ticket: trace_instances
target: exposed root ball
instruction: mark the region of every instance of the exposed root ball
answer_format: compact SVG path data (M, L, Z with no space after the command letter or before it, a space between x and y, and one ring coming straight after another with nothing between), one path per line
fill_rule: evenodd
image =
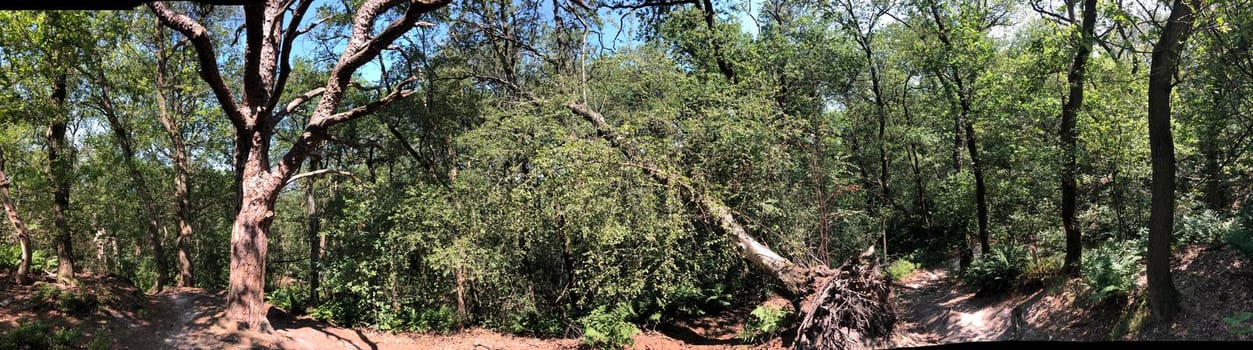
M887 278L879 269L871 251L859 257L852 259L836 270L822 269L816 270L812 292L801 302L800 319L795 345L797 349L853 349L869 347L878 340L884 339L891 334L897 321L895 309L890 296L890 284Z

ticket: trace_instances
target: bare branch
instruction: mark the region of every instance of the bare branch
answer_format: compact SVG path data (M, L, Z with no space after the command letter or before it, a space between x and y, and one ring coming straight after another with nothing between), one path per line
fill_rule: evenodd
M302 32L298 28L305 15L312 4L312 0L300 0L300 2L293 11L293 15L283 35L282 41L279 76L270 93L272 97L270 98L268 109L273 109L285 90L285 85L291 72L290 55L294 41Z
M370 38L375 19L383 12L399 4L402 0L369 0L360 7L354 20L352 36L326 84L326 90L314 113L310 127L323 128L342 121L353 118L365 113L333 114L344 93L344 89L353 73L360 67L375 57L394 40L412 28L420 16L445 5L452 0L419 0L410 2L403 16L393 21L377 35Z
M308 101L322 94L325 90L325 88L317 88L304 93L291 101L281 110L277 111L274 115L275 120L271 121L271 125L275 125L280 120Z
M406 85L416 80L416 78L411 76L401 83L387 95L375 101L359 107L310 121L310 126L315 126L323 128L328 128L334 125L351 120L373 113L394 102L407 97L413 94L413 90L409 90L402 88Z
M357 181L360 181L360 179L350 172L341 170L327 169L318 170L302 173L295 175L288 179L287 184L293 183L302 178L319 175L326 174L338 175L343 176L349 177Z
M235 96L221 75L218 65L214 45L205 27L191 18L176 12L163 2L151 2L147 4L163 25L178 31L191 41L196 50L200 68L200 76L211 88L217 100L237 130L244 129L246 122L242 109L235 101Z
M1038 13L1047 17L1050 17L1059 22L1070 24L1074 24L1073 18L1069 18L1060 14L1053 12L1048 10L1043 7L1039 0L1031 0L1030 4L1033 10Z

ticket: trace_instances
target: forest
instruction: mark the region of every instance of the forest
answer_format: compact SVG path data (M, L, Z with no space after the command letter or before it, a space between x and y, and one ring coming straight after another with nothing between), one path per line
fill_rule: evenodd
M83 2L50 0L41 4L0 4L0 205L0 349L114 349L269 348L296 349L873 349L1004 341L1253 341L1253 162L1253 17L1253 0L233 0Z

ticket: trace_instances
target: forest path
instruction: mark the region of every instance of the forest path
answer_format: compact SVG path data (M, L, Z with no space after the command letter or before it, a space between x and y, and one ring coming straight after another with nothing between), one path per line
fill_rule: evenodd
M985 297L961 288L947 269L921 270L900 281L896 286L897 305L900 319L895 343L899 346L925 345L960 342L1019 339L1019 326L1022 322L1020 307L1025 300L1032 298L1034 294L1011 297Z

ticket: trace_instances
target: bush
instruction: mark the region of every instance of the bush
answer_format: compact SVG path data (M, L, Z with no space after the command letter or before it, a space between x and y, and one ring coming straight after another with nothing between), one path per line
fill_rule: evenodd
M49 341L51 344L51 349L73 349L77 348L75 345L77 339L81 337L81 333L79 330L71 328L72 329L61 329L52 332L49 337Z
M104 328L100 328L93 334L93 338L89 342L86 347L89 350L107 350L112 349L113 340L108 330Z
M96 295L91 293L79 290L62 290L57 285L44 283L38 285L38 297L45 301L44 305L50 306L56 310L62 313L77 315L86 315L95 312L99 302Z
M1199 244L1212 244L1218 242L1230 233L1238 231L1241 226L1235 219L1224 218L1218 212L1207 209L1186 213L1178 219L1173 237L1175 246L1181 246Z
M791 324L794 313L790 310L775 306L765 305L755 308L751 313L752 317L741 332L739 338L746 342L757 342L768 339L784 329Z
M918 265L906 259L902 258L891 263L886 270L891 279L895 281L899 281L913 273L918 267Z
M1253 334L1253 322L1249 322L1253 319L1253 312L1249 312L1241 312L1229 317L1225 317L1223 321L1227 326L1227 332L1234 336L1244 336Z
M306 290L299 286L286 286L266 293L267 302L274 306L293 314L302 314L305 312L304 301L307 300L308 294Z
M1253 258L1253 233L1248 230L1233 230L1224 237L1225 242L1236 249Z
M0 350L19 349L46 349L50 347L49 336L52 331L50 326L40 322L33 322L24 324L13 330L0 336Z
M1098 302L1113 298L1127 296L1135 287L1136 279L1142 268L1139 255L1134 242L1126 241L1122 242L1109 242L1087 253L1081 267L1081 271L1085 282L1093 292L1091 297Z
M625 320L633 314L632 308L621 306L614 308L612 312L607 312L605 306L599 306L588 315L578 320L583 326L582 344L594 349L619 349L633 345L632 336L639 331L634 324Z
M966 282L978 288L982 292L1001 292L1013 288L1028 269L1029 259L1025 247L1008 244L1003 244L994 247L984 254L980 256L972 263L964 274Z

